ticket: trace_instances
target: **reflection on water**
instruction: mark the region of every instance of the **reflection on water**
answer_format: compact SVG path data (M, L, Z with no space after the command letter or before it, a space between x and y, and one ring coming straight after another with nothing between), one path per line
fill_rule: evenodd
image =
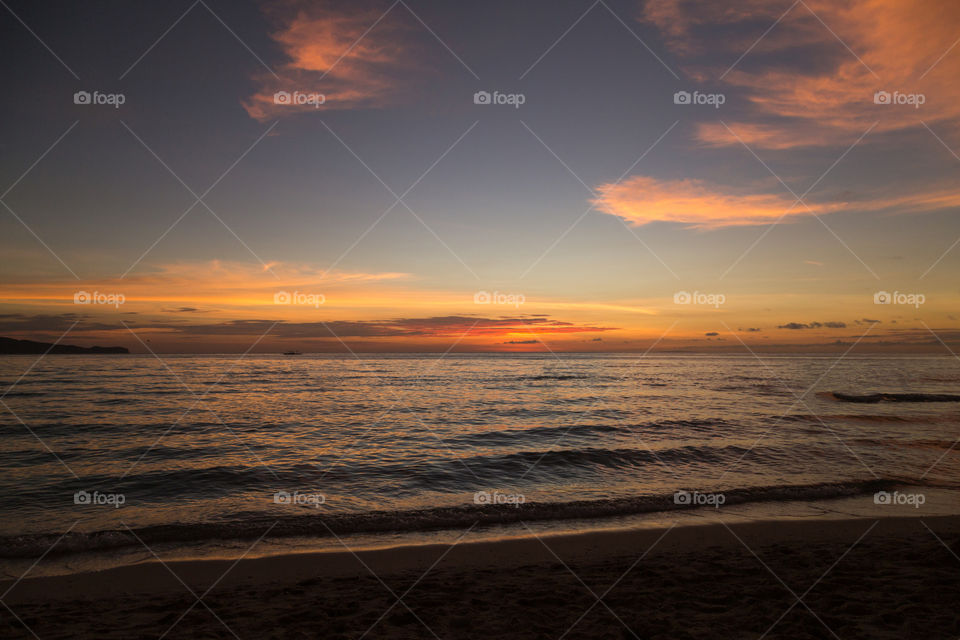
M325 535L321 518L345 534L450 526L481 511L514 508L509 501L496 508L473 504L476 492L523 497L525 513L538 520L663 511L678 489L729 493L740 504L868 493L886 484L950 487L957 483L960 452L952 446L960 434L960 404L950 399L960 388L960 362L953 358L809 357L682 357L485 355L436 357L372 357L166 356L168 369L151 356L61 356L44 358L3 398L15 414L2 417L0 498L6 518L0 524L0 551L6 556L37 554L73 524L62 548L108 548L129 542L126 525L161 543L256 537L274 521L281 535ZM34 357L0 357L0 380L6 389L33 363ZM871 394L915 394L871 398Z

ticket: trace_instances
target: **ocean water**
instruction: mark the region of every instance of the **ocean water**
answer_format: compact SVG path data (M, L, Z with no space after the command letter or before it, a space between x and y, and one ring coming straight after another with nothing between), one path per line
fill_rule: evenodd
M44 553L57 541L49 557L157 546L203 546L226 540L253 541L265 534L277 549L285 539L389 535L519 522L559 522L647 513L668 514L714 506L721 493L724 507L862 497L865 504L879 490L956 493L960 479L960 361L951 357L723 356L499 355L346 356L146 356L7 356L0 358L0 389L4 390L0 437L0 564L0 570Z

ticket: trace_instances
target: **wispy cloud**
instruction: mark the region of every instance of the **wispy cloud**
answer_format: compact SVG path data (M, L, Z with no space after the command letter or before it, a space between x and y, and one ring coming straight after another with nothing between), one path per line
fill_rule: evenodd
M363 2L334 4L329 2L299 2L273 2L268 8L267 15L281 26L271 35L286 57L286 61L278 66L276 75L265 73L257 76L258 91L243 103L250 117L263 120L317 109L315 104L277 103L273 97L279 91L323 94L325 100L319 109L344 109L382 106L397 101L399 93L406 83L404 78L421 63L414 60L414 50L405 26L383 12L390 6Z
M773 194L728 187L694 179L662 180L646 176L635 176L621 182L600 185L596 190L598 196L592 201L598 211L618 216L635 225L641 225L653 222L671 222L704 229L734 226L766 224L781 219L788 221L813 214L822 215L842 211L879 211L890 210L922 212L960 206L960 192L950 187L932 187L927 191L904 195L881 195L868 198L851 197L841 200L798 203L792 195L785 192Z
M952 0L853 0L846 2L807 0L782 14L790 6L752 0L729 3L708 3L679 0L647 0L642 18L660 28L668 45L688 63L688 75L702 79L718 79L742 91L748 105L749 119L727 123L752 147L783 149L808 146L847 144L878 120L878 132L920 127L920 120L947 123L954 131L960 123L960 85L953 81L960 73L960 50L949 51L959 36L960 5ZM740 142L720 123L704 123L697 130L699 140L711 146L736 146ZM909 105L873 104L875 91L923 94L925 102L919 109ZM758 43L757 39L779 18L783 18ZM749 53L733 67L738 56L749 49Z

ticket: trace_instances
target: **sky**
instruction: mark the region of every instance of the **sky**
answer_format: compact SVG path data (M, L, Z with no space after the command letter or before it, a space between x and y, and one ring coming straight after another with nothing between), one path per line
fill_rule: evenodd
M0 19L5 97L0 103L0 336L73 344L123 345L137 352L471 352L848 351L949 353L960 348L960 84L960 5L950 0L759 1L610 0L459 3L421 0L374 2L228 1L39 3L5 0Z

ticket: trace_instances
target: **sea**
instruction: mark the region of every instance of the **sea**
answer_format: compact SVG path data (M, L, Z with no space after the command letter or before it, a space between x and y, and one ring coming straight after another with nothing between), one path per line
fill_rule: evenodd
M54 575L161 559L253 556L437 542L468 533L472 539L703 522L715 517L771 519L960 514L960 360L951 356L513 354L317 355L146 355L0 356L0 577Z

